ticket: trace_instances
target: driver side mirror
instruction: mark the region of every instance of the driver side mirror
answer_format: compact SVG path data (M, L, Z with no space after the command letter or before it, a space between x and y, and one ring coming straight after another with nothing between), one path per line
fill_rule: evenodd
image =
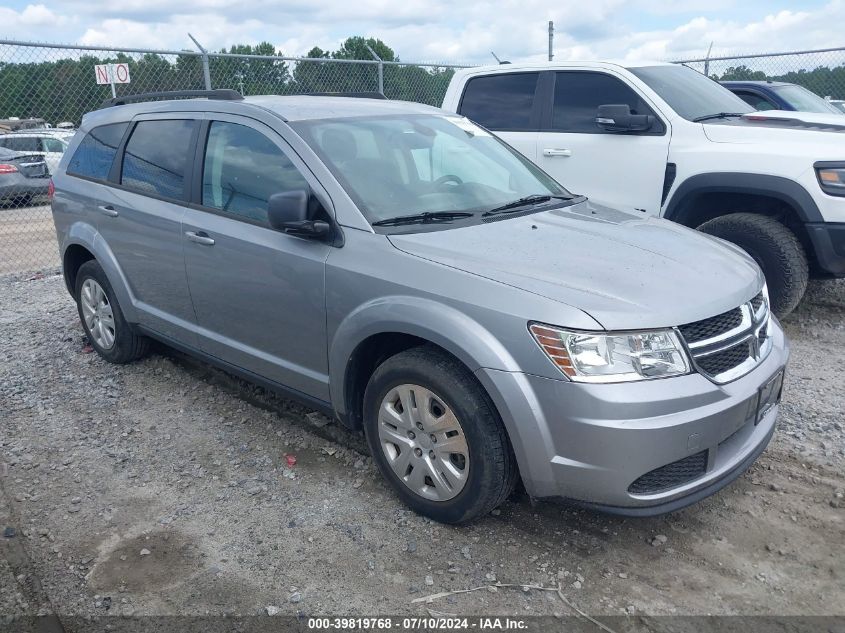
M598 113L595 121L598 127L607 131L616 133L643 132L648 130L654 125L654 117L651 115L638 115L632 114L628 104L612 104L598 106Z
M308 218L309 212L309 201L312 193L308 190L304 189L270 195L268 202L268 218L271 228L293 235L306 238L321 239L331 234L331 227L329 223L323 220L312 220Z

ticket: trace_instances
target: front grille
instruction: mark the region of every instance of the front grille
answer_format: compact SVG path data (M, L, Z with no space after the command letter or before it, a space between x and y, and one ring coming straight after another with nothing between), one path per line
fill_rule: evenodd
M700 369L706 373L715 376L731 370L737 367L747 360L751 354L749 349L749 345L747 341L743 341L737 345L716 353L706 356L697 357L697 363Z
M687 343L691 344L716 337L724 334L740 326L742 322L742 314L740 308L735 308L719 315L684 325L679 328Z
M707 463L707 450L698 453L676 461L653 470L636 479L629 487L627 491L633 494L652 494L676 487L693 480L705 474Z
M709 318L679 326L678 330L682 335L693 358L694 364L698 371L717 383L722 384L748 373L761 362L771 347L769 337L769 309L762 291L750 300L736 308Z

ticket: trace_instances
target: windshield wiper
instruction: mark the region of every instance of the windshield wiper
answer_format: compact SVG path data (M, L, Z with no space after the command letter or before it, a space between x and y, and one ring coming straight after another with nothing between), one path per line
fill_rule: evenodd
M692 122L700 122L708 120L722 118L741 117L748 113L745 113L720 112L712 114L700 116L692 119Z
M503 213L514 212L522 207L539 204L554 199L569 200L573 199L573 196L552 195L544 194L533 194L518 199L500 206L492 208L481 215L485 216L489 216Z
M473 216L475 213L467 212L423 212L425 213L414 214L384 219L371 223L372 226L396 226L400 225L421 223L422 224L440 222L447 222L452 220L465 218Z

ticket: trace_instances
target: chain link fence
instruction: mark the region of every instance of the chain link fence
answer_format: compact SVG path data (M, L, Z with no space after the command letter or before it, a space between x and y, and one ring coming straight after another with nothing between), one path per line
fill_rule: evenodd
M164 91L231 87L245 95L350 92L381 92L389 98L439 105L455 69L463 66L452 64L405 63L378 59L358 60L231 54L187 50L179 51L54 45L0 40L0 274L52 268L60 264L52 220L46 197L51 169L55 168L73 131L62 131L56 126L76 127L85 113L95 109L111 96L111 85L97 85L94 66L105 64L127 64L131 83L114 85L117 95Z
M99 107L111 94L111 86L96 84L94 65L114 63L127 63L132 83L115 85L117 95L162 91L213 88L233 88L245 95L341 92L382 92L389 98L439 105L456 68L462 65L381 61L373 52L372 59L362 60L211 53L204 50L145 50L86 46L70 46L0 40L0 274L44 269L59 266L57 246L46 196L50 170L54 169L71 133L58 131L57 125L78 126L83 114ZM845 100L845 48L808 51L676 60L719 80L779 80L799 84L820 95Z
M769 53L729 56L715 56L695 59L673 60L677 63L685 64L719 81L739 80L744 81L780 81L797 84L806 88L820 96L841 100L845 99L845 48L824 49L778 53Z

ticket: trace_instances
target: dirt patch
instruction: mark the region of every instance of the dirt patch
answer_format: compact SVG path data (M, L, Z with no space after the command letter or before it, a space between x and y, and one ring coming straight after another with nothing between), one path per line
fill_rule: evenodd
M413 600L431 594L499 583L560 584L568 601L592 615L763 614L837 615L845 613L845 474L844 393L845 388L845 283L816 284L806 302L784 322L793 350L778 430L769 448L748 473L714 497L670 516L627 520L515 496L497 512L465 527L435 524L408 511L381 480L359 437L302 408L169 352L158 351L140 362L116 368L85 351L76 312L59 276L27 281L32 276L0 279L0 385L0 453L2 488L23 547L50 603L62 614L260 614L273 605L283 614L428 614L428 609L457 614L567 615L574 611L553 592L495 589L444 597L430 604ZM15 576L0 566L0 591L20 591Z
M96 590L113 590L139 592L154 592L183 582L202 568L205 555L192 540L179 532L173 531L166 532L158 531L151 534L144 534L128 539L118 539L115 545L94 566L89 578L90 586Z

